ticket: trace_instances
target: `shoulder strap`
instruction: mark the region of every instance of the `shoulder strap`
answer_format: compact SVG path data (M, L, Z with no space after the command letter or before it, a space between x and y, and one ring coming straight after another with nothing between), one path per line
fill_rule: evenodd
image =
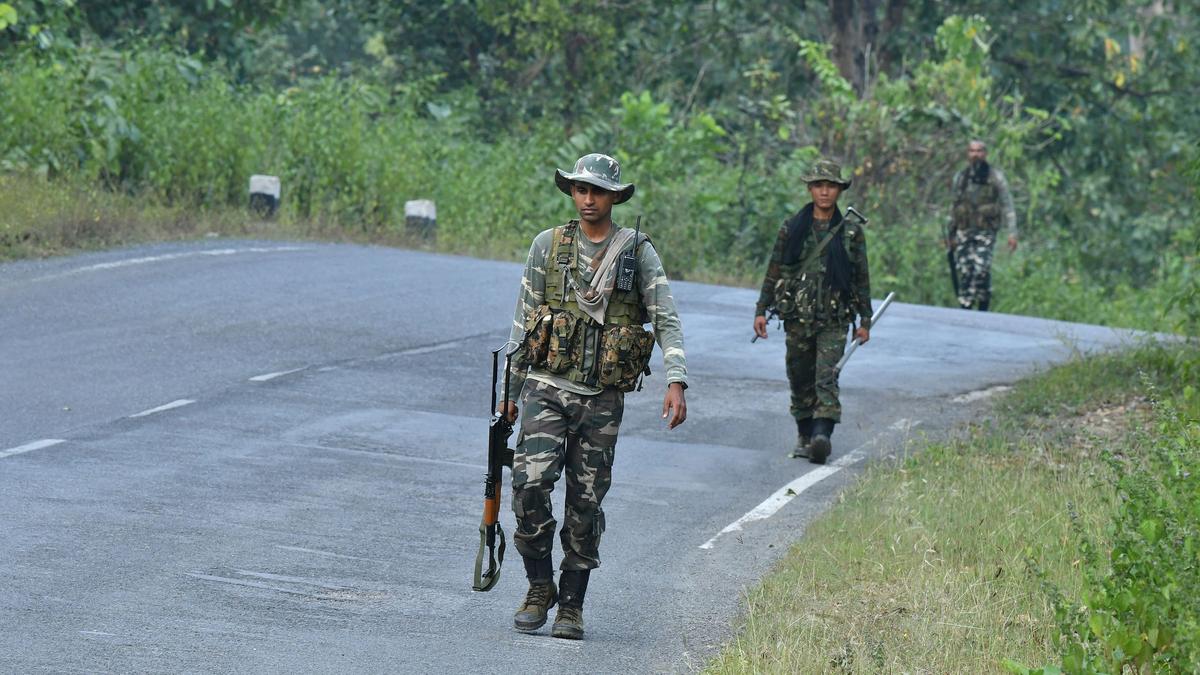
M559 267L574 270L576 266L576 259L574 245L578 222L573 220L565 225L555 228L554 239L554 250L553 254Z
M808 254L802 262L800 269L806 271L816 259L824 250L841 229L846 221L842 218Z

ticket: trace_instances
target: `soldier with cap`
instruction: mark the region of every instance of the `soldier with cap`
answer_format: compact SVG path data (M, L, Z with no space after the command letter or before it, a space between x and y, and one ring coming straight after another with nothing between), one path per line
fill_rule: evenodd
M844 219L836 203L841 193L852 185L837 163L822 158L801 178L813 200L781 225L755 310L754 331L759 338L767 338L767 310L773 308L783 320L786 337L786 369L791 390L791 413L797 423L798 441L790 457L806 457L813 463L824 464L831 452L831 436L835 425L842 419L836 365L844 351L847 334L857 315L858 325L853 334L864 343L868 341L872 313L866 241L861 221Z
M1011 194L1003 173L988 163L985 143L979 140L971 140L968 145L968 166L955 175L952 186L954 198L952 209L949 235L944 244L952 251L958 303L965 309L989 310L991 297L991 279L990 272L997 233L1002 223L1007 228L1009 252L1016 250L1018 242L1016 216Z
M622 182L618 161L601 153L581 157L570 172L556 170L556 187L571 198L580 218L537 234L529 251L510 336L519 346L512 365L510 391L521 392L521 426L513 462L513 504L517 525L514 538L525 565L530 589L514 617L515 629L531 633L546 623L550 608L558 604L552 636L578 640L583 634L582 608L591 570L599 566L599 544L607 523L601 505L611 483L615 449L626 393L640 387L656 340L662 351L667 384L661 414L671 429L685 422L687 377L681 325L660 258L646 235L612 222L612 208L631 199L635 185ZM557 587L554 581L552 554L555 524L550 494L565 471L565 512L560 537L563 554ZM519 409L512 400L498 411L515 421Z

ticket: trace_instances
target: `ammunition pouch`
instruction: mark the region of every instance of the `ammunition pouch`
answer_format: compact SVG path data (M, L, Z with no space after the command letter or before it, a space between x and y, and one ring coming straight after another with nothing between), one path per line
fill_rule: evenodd
M583 354L582 336L583 322L580 316L572 312L564 311L558 311L551 314L549 342L544 369L551 373L558 374L565 373L580 362Z
M613 325L605 327L601 342L598 384L603 387L614 387L623 392L632 391L638 387L641 375L650 375L649 363L654 345L654 335L637 325Z
M808 275L782 277L776 282L775 291L775 305L780 317L786 321L796 321L805 322L812 317L817 293L817 284L809 280Z
M542 304L534 309L526 319L524 335L516 357L518 367L525 367L532 366L541 367L546 363L551 340L552 318L552 311L548 305Z

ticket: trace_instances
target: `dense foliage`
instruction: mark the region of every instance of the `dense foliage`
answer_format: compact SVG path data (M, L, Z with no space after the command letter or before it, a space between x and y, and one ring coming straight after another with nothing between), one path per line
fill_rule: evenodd
M1191 105L1200 77L1195 6L1168 1L1025 0L1005 6L969 0L890 0L643 2L306 0L100 3L89 0L5 0L0 12L0 170L103 183L115 190L183 204L240 204L248 174L268 171L284 178L284 217L317 219L365 233L401 228L404 200L432 197L439 205L443 249L518 257L534 232L570 214L547 176L586 150L616 154L640 188L635 203L676 276L754 283L780 220L806 200L795 178L812 157L831 153L853 168L856 183L844 200L869 214L875 286L915 302L950 303L950 289L939 244L947 218L949 177L961 165L966 139L982 137L1014 187L1023 239L1017 254L996 256L996 310L1196 333L1200 304L1197 287L1196 177L1184 170L1196 162L1200 113ZM21 224L0 221L8 236Z

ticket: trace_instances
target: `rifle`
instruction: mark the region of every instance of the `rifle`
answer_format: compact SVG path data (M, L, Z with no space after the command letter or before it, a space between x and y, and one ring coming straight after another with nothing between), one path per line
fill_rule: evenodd
M843 367L857 348L861 345L861 341L856 337L850 344L845 353L834 368L834 378L838 375ZM876 323L881 317L894 298L895 291L889 293L874 313L871 319L871 329L875 327Z
M513 425L506 416L509 400L509 385L512 354L517 350L507 351L508 346L513 343L509 342L492 352L493 360L491 409L492 415L489 428L488 451L488 467L484 482L484 506L482 520L479 528L480 544L475 563L473 591L490 591L498 581L506 545L505 537L499 522L501 487L504 466L512 467L513 451L506 446L513 431ZM504 413L497 410L497 391L500 351L505 351L503 399ZM482 569L486 550L488 561L487 569Z
M957 297L959 293L959 282L957 274L957 270L953 242L953 233L951 228L947 228L946 242L949 244L947 248L947 260L950 272L950 276L955 296Z

